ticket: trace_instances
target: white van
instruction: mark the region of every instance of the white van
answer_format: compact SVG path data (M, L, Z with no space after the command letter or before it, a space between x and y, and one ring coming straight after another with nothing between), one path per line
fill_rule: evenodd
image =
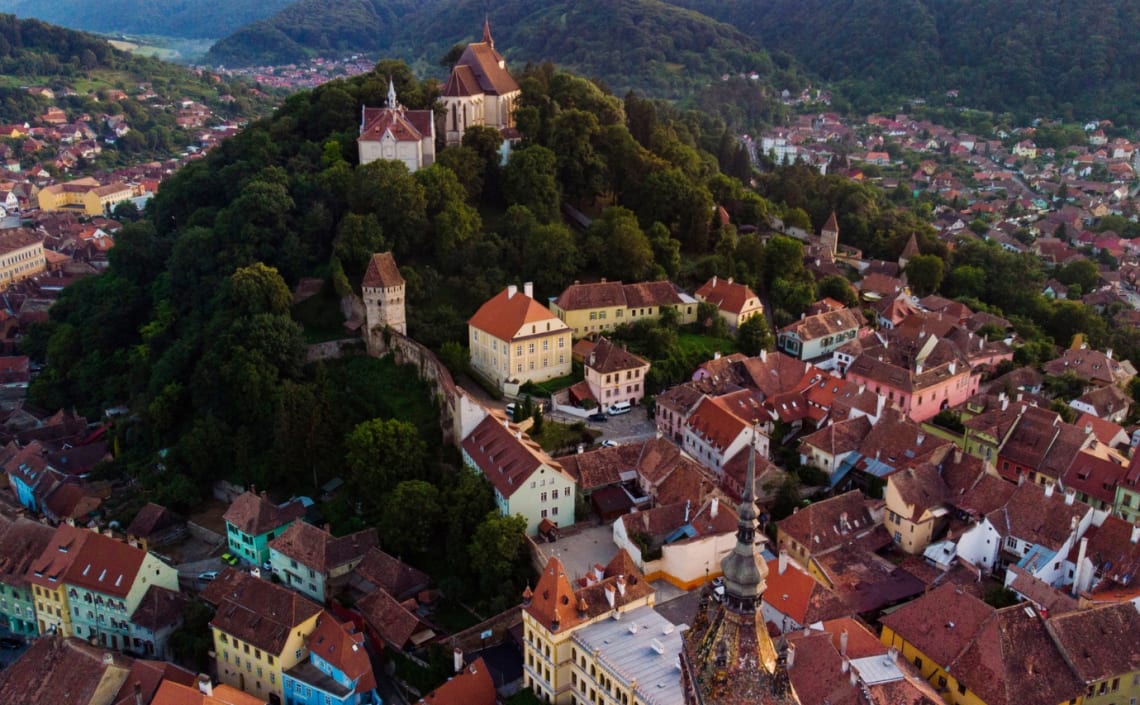
M607 411L610 416L628 413L632 410L632 404L628 401L622 401L611 405Z

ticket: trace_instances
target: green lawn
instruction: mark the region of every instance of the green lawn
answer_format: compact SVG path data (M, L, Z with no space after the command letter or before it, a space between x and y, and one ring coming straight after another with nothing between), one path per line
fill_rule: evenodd
M553 421L549 419L544 419L542 432L538 434L531 433L532 438L547 452L572 449L579 443L592 444L600 432L587 428L583 422L579 422L572 424L565 424Z
M727 355L737 351L735 343L732 339L711 337L699 334L681 331L678 335L678 344L686 356L697 352L707 358L712 358L715 352L719 352L723 355Z
M556 392L566 388L579 381L581 376L573 373L566 376L557 378L540 383L532 383L526 387L529 393L533 396L541 395L544 396L550 396Z

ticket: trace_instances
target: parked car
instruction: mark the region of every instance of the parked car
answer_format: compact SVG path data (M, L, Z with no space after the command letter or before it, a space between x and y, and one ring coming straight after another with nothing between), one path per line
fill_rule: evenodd
M609 407L608 412L611 415L618 415L628 413L632 410L632 404L628 401L622 401L614 404Z
M508 417L513 419L517 407L516 403L512 402L506 405L505 410Z
M606 413L602 412L591 414L588 418L588 420L593 422L604 423L609 421L608 417Z
M226 552L221 555L221 561L230 566L235 566L239 562L239 558L228 552Z
M220 571L213 570L200 573L197 577L198 580L202 582L208 582L212 581L218 577Z
M615 441L608 439L606 439L601 442L601 447L606 448L616 447L621 445Z

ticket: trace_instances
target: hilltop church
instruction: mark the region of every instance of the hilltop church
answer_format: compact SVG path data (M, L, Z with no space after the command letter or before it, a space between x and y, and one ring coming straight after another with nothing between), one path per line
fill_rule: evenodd
M515 105L521 91L517 83L507 70L504 58L495 50L489 22L485 19L482 41L469 44L454 66L441 94L441 100L446 110L443 121L446 146L460 145L464 133L468 128L478 126L492 127L503 133L505 139L513 138Z
M403 162L412 173L435 162L435 146L436 136L433 110L408 110L398 102L394 85L390 78L386 108L362 108L358 146L359 164L364 165L380 159Z

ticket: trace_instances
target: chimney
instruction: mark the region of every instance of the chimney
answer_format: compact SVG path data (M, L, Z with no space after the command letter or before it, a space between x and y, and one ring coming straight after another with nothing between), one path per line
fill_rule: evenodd
M925 439L925 434L923 433L919 433L916 437L916 444L920 446L922 445Z
M507 293L508 299L512 299L518 292L517 286L512 284L507 287Z
M779 553L778 562L778 574L782 575L786 572L788 565L788 555L787 551L782 549Z
M893 646L889 647L887 657L893 662L897 661L898 655L899 653L897 648Z
M767 360L767 353L765 349L762 349L760 353L760 358L762 362L766 362Z
M850 684L853 687L857 686L858 682L858 677L856 671L852 670L849 675Z
M626 584L625 579L623 575L619 575L616 580L615 583L620 594L624 597L626 589Z
M1018 486L1020 486L1024 484L1025 479L1025 475L1022 471L1018 471L1018 478L1017 482Z
M734 282L734 277L729 276L728 281L727 279L728 284L733 284ZM1111 348L1109 351L1109 355L1111 358Z
M1075 489L1071 488L1067 488L1065 491L1065 504L1068 506L1073 506L1075 499Z
M135 681L133 688L134 698L135 705L144 705L141 682Z
M197 678L198 690L204 695L208 696L208 697L213 695L213 691L212 682L209 675L205 674L199 674Z
M691 500L686 500L685 507L684 521L686 524L689 523L690 518Z
M1052 497L1054 493L1055 485L1052 481L1045 483L1044 497L1048 498Z
M842 656L846 656L848 646L848 642L849 636L847 629L843 629L840 635L840 653Z
M533 298L533 282L524 282L524 294L529 298Z
M718 515L719 503L719 497L714 497L711 504L710 513L711 518L715 519Z
M1131 543L1134 544L1140 543L1140 521L1137 521L1132 528L1130 540Z
M108 666L114 665L114 657L113 653L108 652L103 654L102 659L103 665Z
M718 281L718 276L714 274L711 281L712 288L716 288Z
M1113 349L1111 348L1107 348L1106 353L1106 355L1107 359L1111 360L1113 355Z
M843 658L841 665L841 673L848 673L850 669L850 662L848 658Z
M722 354L718 351L714 351L714 355L713 360L719 360Z
M611 585L606 585L604 589L605 596L608 604L612 610L615 606L615 602L616 592L615 588Z
M459 648L457 647L453 649L453 665L455 673L461 673L464 667L464 652Z
M581 454L583 453L585 448L585 444L583 443L578 443L577 446L577 454Z
M794 665L796 648L795 644L789 644L787 648L786 659L786 667L789 671Z

